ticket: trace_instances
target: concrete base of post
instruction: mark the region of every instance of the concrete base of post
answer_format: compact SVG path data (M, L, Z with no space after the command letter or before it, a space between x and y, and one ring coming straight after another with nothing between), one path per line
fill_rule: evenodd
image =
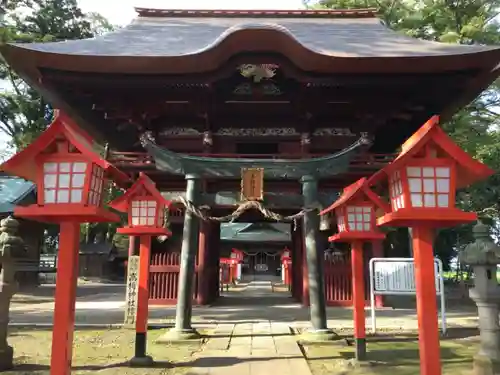
M179 343L184 342L192 342L201 339L201 335L194 329L180 329L172 328L167 332L156 340L156 343L161 344Z
M473 370L472 375L500 375L500 360L495 360L483 355L479 355L474 356L473 361Z
M336 341L343 339L331 329L324 329L316 330L312 329L306 331L301 334L298 341L304 344L320 344L320 343Z
M152 357L150 356L143 356L139 357L135 356L136 357L131 358L129 362L129 367L142 368L153 367L154 365L154 361Z
M6 346L0 350L0 371L4 371L7 370L12 369L13 365L13 348L10 346Z
M365 361L367 360L366 339L364 338L356 338L354 339L355 347L355 359L358 361Z

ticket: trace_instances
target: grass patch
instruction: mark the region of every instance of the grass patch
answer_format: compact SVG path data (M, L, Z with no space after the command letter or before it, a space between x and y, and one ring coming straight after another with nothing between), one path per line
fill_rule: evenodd
M313 375L386 375L389 371L391 375L411 375L420 374L418 342L414 336L399 336L393 338L387 337L380 341L375 338L368 339L368 364L361 366L355 364L354 357L354 347L323 345L303 346L303 352L309 364ZM443 375L458 375L471 373L472 367L472 357L477 351L478 337L464 339L446 340L441 341L441 352Z
M126 329L90 330L75 330L73 356L73 367L72 374L91 374L98 373L104 375L188 375L190 369L189 365L192 355L201 348L198 342L191 345L175 345L155 344L154 342L165 330L149 330L148 335L148 344L147 353L152 356L157 363L156 368L128 368L128 362L134 353L135 331ZM14 329L10 329L9 344L14 348L15 366L14 370L3 372L3 374L10 375L28 374L35 375L48 375L50 371L51 339L52 334L51 330L35 329Z

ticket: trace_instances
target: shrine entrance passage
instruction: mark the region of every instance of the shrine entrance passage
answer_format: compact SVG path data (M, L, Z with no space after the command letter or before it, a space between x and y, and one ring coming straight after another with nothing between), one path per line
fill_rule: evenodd
M252 282L259 282L280 284L282 280L281 269L280 250L287 245L292 259L291 270L290 290L284 287L285 296L291 295L293 299L305 306L309 306L307 274L302 227L300 223L295 231L290 224L290 242L271 251L265 242L257 242L254 247L245 249L240 245L245 257L241 269L241 288ZM153 241L150 271L150 283L149 296L151 305L175 305L177 300L178 281L180 266L180 252L182 240L182 217L177 223L174 219L172 226L173 236L163 243ZM196 258L194 279L193 304L198 305L212 304L220 297L219 276L219 258L224 245L220 239L220 223L203 223L200 230L199 250ZM324 262L324 273L326 302L328 306L341 306L346 307L352 305L350 251L344 251L337 254L325 253ZM379 251L372 254L371 249L367 249L365 260L366 265L365 269L366 279L368 284L368 261L373 256L382 256ZM236 299L230 299L235 303L239 303ZM234 244L229 244L229 251ZM368 288L365 295L369 297Z

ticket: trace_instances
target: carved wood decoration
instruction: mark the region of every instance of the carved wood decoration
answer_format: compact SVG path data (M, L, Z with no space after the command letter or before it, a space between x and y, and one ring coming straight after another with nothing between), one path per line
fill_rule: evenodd
M134 325L135 323L137 311L138 280L139 274L139 256L135 255L128 257L128 271L126 293L126 302L124 324L127 325Z
M242 168L241 185L241 201L250 200L263 200L264 188L264 168Z

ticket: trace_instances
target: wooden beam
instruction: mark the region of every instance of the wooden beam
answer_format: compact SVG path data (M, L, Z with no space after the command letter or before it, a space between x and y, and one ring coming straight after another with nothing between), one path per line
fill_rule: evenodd
M229 69L224 73L181 75L156 75L146 74L140 75L81 73L51 70L41 68L44 79L69 85L75 84L80 87L95 88L113 87L122 88L134 88L145 87L149 89L158 88L163 88L167 85L181 85L187 87L205 86L236 74L235 69ZM310 87L325 86L345 86L358 85L362 86L371 85L377 85L414 86L420 84L430 84L435 85L438 81L440 85L454 84L458 81L465 80L477 74L476 70L434 74L339 74L334 76L330 75L314 75L300 74L284 75L288 78L292 78Z

